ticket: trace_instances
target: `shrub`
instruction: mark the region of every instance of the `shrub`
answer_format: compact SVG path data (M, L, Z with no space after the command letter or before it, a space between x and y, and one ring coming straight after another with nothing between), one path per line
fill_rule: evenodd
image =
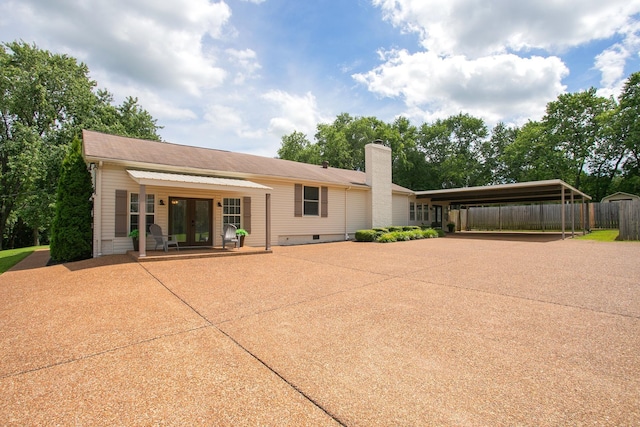
M396 235L397 232L387 232L389 233L382 234L377 240L378 242L382 243L397 242Z
M441 229L437 229L436 231L438 235L438 237L444 237L446 235L445 231Z
M409 235L411 240L421 239L424 238L424 237L421 230L419 229L415 230L413 230L406 232L410 234Z
M365 242L370 242L375 241L385 243L399 241L404 241L443 236L444 232L441 230L435 230L430 228L426 228L418 226L406 226L402 227L398 226L393 226L386 228L379 228L360 230L356 231L355 236L356 241Z
M437 238L438 236L438 232L435 230L431 228L429 228L421 231L423 238Z
M356 241L365 242L371 242L375 241L377 236L377 232L374 230L366 229L364 230L357 230L355 234L355 237Z
M409 234L407 232L401 231L397 231L392 233L397 241L406 241L410 240Z
M92 220L91 213L92 203L91 198L93 191L91 178L81 153L81 141L76 138L72 143L69 151L63 162L57 190L55 212L55 216L53 220L50 250L51 256L54 261L61 262L73 261L90 258L92 251Z

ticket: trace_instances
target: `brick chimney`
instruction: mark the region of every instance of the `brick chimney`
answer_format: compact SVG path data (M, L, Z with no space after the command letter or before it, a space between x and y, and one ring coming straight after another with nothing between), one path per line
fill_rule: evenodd
M383 145L381 140L377 140L365 146L365 163L366 183L371 187L370 200L371 219L372 227L386 227L392 225L393 218L392 209L392 179L391 156L391 149Z

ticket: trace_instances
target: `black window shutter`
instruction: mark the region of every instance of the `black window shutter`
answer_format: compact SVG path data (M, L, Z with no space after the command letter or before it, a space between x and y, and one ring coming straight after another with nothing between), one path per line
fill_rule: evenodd
M115 237L128 237L127 220L127 210L128 203L127 197L128 195L126 190L116 190L115 195Z

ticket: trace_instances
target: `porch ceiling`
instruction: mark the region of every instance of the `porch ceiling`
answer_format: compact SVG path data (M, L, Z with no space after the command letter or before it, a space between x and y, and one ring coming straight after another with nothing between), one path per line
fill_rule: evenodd
M217 190L237 190L241 189L248 190L270 190L271 188L251 181L245 180L225 178L203 176L180 174L134 170L126 170L133 180L140 185L144 185L168 187L177 187L194 189Z
M546 180L511 184L438 190L419 191L415 192L418 199L429 199L433 202L447 202L453 205L471 205L494 204L520 203L554 201L561 201L563 192L566 200L570 200L572 193L575 200L588 201L591 197L560 180Z

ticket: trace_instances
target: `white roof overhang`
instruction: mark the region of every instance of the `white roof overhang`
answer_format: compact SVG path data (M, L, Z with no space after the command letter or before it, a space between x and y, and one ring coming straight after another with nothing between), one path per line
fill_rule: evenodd
M135 170L127 170L128 173L135 182L141 185L168 187L174 187L194 189L215 190L229 191L230 190L269 190L272 188L247 180L192 175Z

